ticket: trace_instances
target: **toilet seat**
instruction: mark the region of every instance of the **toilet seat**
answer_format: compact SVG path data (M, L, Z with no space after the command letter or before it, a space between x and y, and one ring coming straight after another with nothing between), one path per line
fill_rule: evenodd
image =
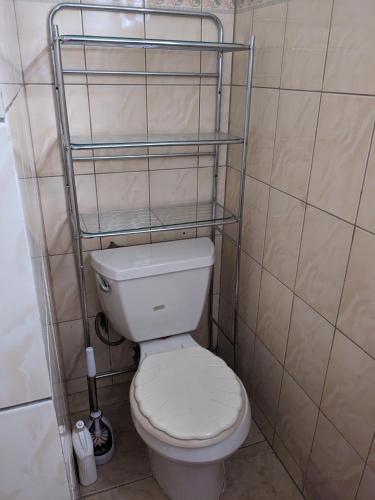
M231 434L243 416L247 398L241 383L234 373L223 361L204 348L197 346L148 355L142 362L132 382L131 395L132 408L134 415L144 428L158 439L176 446L190 448L204 447L221 441Z

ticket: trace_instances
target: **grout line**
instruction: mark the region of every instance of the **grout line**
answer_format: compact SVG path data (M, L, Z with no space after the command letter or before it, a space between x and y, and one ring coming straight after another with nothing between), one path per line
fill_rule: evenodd
M316 147L317 134L318 130L323 96L323 87L326 68L328 56L328 50L330 41L332 24L334 4L335 0L333 0L331 10L330 17L330 21L327 40L327 46L322 77L321 91L320 95L318 113L317 120L317 124L312 157L309 179L308 184L306 195L306 200L308 200L310 185L312 174L314 158ZM313 447L315 441L318 424L321 405L323 397L326 380L332 352L334 342L335 334L335 330L332 337L332 338L328 360L327 365L325 369L325 374L319 403L318 407L319 411L314 430L309 451L308 458L304 475L303 479L302 490L304 490L306 484L308 473L309 467L311 462L311 458ZM298 270L299 264L297 270L297 277L298 275ZM306 213L307 211L307 205L306 207ZM302 247L302 241L301 244Z
M268 195L268 203L264 237L263 244L262 266L260 287L258 305L257 320L256 329L258 338L258 325L260 309L261 296L261 292L263 280L264 270L265 269L264 264L266 250L267 234L268 225L270 213L271 199L271 188L270 186ZM273 140L272 160L269 181L270 185L271 185L272 174L274 169L275 155L279 118L280 106L280 90L278 90L278 98L276 115L275 120L275 130ZM286 347L285 349L284 362L282 365L282 374L280 382L280 386L275 409L275 423L273 427L273 433L271 443L272 448L273 446L278 418L278 414L282 390L285 366ZM280 68L280 86L281 84L282 72L284 56L286 30L288 14L289 1L286 5L286 9L284 33L282 54ZM289 315L288 336L289 338L289 332L291 320L292 307ZM292 295L292 306L293 304L293 297Z
M110 491L115 490L121 487L132 485L146 480L155 477L151 474L150 474L141 478L127 482L122 482L113 486L110 486L106 488L96 490L80 496L79 498L83 499L84 498L89 498L95 495L95 496L99 494L105 493Z
M259 285L255 326L255 341L252 366L250 378L250 392L252 392L256 357L256 339L260 340L258 334L258 328L260 308L262 286L264 270L264 259L266 243L267 229L269 214L271 193L269 184L268 194L266 220L263 238L263 244L261 268L261 272ZM275 128L273 138L272 165L271 163L270 181L271 183L272 170L274 161L277 132L277 128L280 102L280 90L278 90L276 115L275 120ZM281 83L281 78L285 44L286 27L287 23L288 7L288 2L286 8L282 54L280 66L280 85ZM273 445L274 435L276 426L277 410L279 402L277 402L275 420L275 424L273 427L273 435L271 441L271 446ZM252 25L252 31L254 31L254 14L253 12ZM282 378L280 384L279 398L280 399Z
M294 92L317 93L332 95L339 95L351 97L360 97L375 98L375 94L366 94L345 92L335 91L304 89L283 88L283 87L253 85L253 88L268 90L278 90L281 92ZM196 83L171 83L173 82L165 83L151 83L146 84L149 86L162 86L197 87L201 86L204 87L215 87L215 83L204 83L200 84ZM87 85L94 86L144 86L144 83L90 83ZM26 82L24 87L33 86L54 86L52 82ZM81 82L73 83L75 82L68 82L65 87L74 86L84 86L85 84ZM223 87L236 87L245 88L245 85L241 85L235 84L231 85L227 83L223 83ZM6 85L20 85L16 83L9 83ZM7 84L3 82L2 84Z
M361 484L367 467L369 467L370 470L374 472L371 466L368 465L368 462L371 454L371 450L375 443L375 431L372 440L370 444L369 451L367 457L365 461L364 467L362 472L361 477L359 481L358 486L355 497L355 500L357 500Z
M360 93L329 90L320 89L305 89L284 87L280 86L281 87L258 85L254 85L254 88L257 88L267 90L278 90L288 92L297 92L316 93L320 93L332 95L339 95L351 97L367 97L373 98L375 97L375 93L372 94L368 93ZM235 83L231 86L236 87L244 87L244 84L235 84Z
M316 403L306 392L304 388L300 384L292 374L286 369L286 371L290 377L303 392L308 399L314 404L318 411L318 416L317 421L321 413L330 423L334 427L337 432L344 440L353 450L363 462L364 459L358 452L337 427L328 415L320 407L320 403L318 406ZM279 365L282 366L281 364L270 350L263 342L260 338L259 340L262 345ZM265 414L262 408L261 409L258 403L257 404L258 408L271 427L273 427L269 419ZM282 440L284 445L290 453L293 459L295 459L291 451L278 433L279 438ZM374 443L375 441L375 432L374 434ZM371 451L371 445L369 449ZM307 470L307 464L306 466L306 472Z

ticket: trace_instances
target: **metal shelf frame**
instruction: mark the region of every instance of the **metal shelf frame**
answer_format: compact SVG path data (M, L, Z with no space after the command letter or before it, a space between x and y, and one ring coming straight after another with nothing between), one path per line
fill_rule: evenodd
M255 38L251 37L248 44L225 43L223 26L219 18L211 12L117 6L109 4L88 4L65 2L55 6L49 13L48 24L51 48L51 59L54 77L56 110L64 168L68 210L72 233L74 251L78 278L86 347L91 346L88 317L85 269L83 256L82 239L88 237L97 237L204 227L212 227L211 237L214 241L216 228L221 233L220 227L225 224L233 223L237 224L235 293L233 321L234 341L234 349L236 358L238 304L240 265L242 218L243 206L245 173L248 148L248 140ZM201 220L165 223L161 225L113 230L90 232L81 227L84 223L78 207L74 170L74 162L158 158L178 158L188 156L212 156L214 161L214 170L212 188L212 216L205 220ZM71 137L70 133L64 82L64 75L84 75L91 78L97 76L187 77L216 79L215 126L213 133L193 137L183 136L163 136L124 137L120 139L76 140ZM68 34L60 35L58 26L55 22L55 17L59 12L67 10L85 12L104 12L137 14L189 18L211 21L216 26L217 38L215 42L146 39L106 36L90 36L78 34ZM63 68L62 49L68 45L88 45L117 47L121 50L132 48L167 50L183 50L212 51L216 52L216 72L130 71L71 68ZM220 133L223 69L223 53L247 50L247 77L246 94L242 128L242 138ZM240 187L237 213L224 217L217 214L218 206L222 214L226 210L217 203L217 187L219 160L219 147L224 144L242 144L242 153L240 169ZM158 147L160 146L197 146L196 152L182 153L157 153L127 154L110 153L110 149L125 148ZM135 368L134 367L98 374L96 379L127 373ZM212 145L213 151L201 152L197 148L201 145ZM74 151L91 151L92 155L81 156L73 155ZM210 329L209 348L213 348L212 321L209 321ZM212 320L212 281L209 317ZM105 153L94 154L98 150L105 150Z

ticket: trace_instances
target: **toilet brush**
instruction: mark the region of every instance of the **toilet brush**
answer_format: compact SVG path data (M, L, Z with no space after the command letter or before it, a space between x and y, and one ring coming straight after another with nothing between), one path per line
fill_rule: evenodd
M87 372L90 408L90 418L86 425L91 435L93 441L95 461L97 465L100 465L109 462L113 456L115 449L113 433L111 425L108 419L104 417L98 407L96 380L96 365L93 347L87 347L86 350Z

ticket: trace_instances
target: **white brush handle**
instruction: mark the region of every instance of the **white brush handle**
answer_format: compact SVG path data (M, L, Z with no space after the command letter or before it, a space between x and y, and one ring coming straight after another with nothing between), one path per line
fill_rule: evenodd
M96 365L95 360L94 351L93 347L88 347L87 346L86 351L87 372L88 377L95 377L96 375Z

